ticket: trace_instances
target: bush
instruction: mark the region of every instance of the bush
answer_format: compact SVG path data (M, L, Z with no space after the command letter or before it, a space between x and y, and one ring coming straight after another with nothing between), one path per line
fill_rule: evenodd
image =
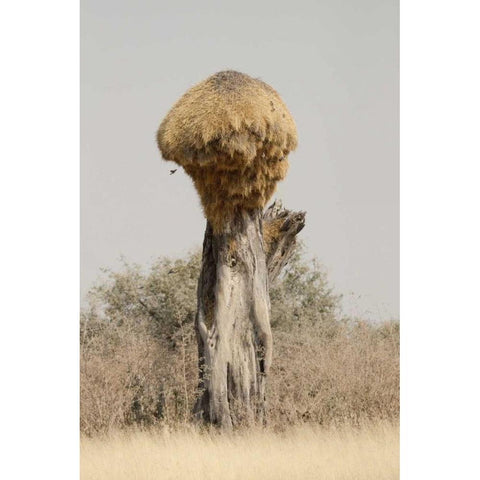
M346 424L361 425L365 420L380 419L397 420L399 413L399 335L398 322L391 322L376 326L363 322L345 321L339 324L334 334L313 326L299 326L295 332L275 332L275 345L272 369L269 379L269 399L270 423L280 426L308 421L324 425L337 424Z
M184 259L174 260L162 258L145 274L138 266L125 264L121 272L108 271L108 280L90 290L87 307L81 313L81 431L87 434L133 425L145 426L160 423L174 425L190 421L196 396L198 359L194 327L197 281L200 270L201 254L195 251ZM272 328L274 339L274 359L268 386L269 423L279 428L299 422L313 422L322 424L357 423L367 418L397 419L399 408L399 332L398 321L375 325L340 318L339 297L332 292L324 272L316 261L307 262L299 250L271 290Z

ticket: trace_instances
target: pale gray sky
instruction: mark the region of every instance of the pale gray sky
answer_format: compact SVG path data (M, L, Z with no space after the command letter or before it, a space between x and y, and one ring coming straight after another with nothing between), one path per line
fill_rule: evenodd
M199 201L189 178L180 169L172 177L168 173L175 165L162 160L154 141L156 129L172 105L189 87L219 70L234 69L265 80L279 92L296 120L300 147L290 155L290 172L273 198L281 198L287 208L307 210L307 224L301 235L310 253L320 259L337 291L345 294L345 311L374 319L399 317L399 29L398 0L237 1L185 1L81 0L81 283L82 297L100 274L100 267L118 267L120 255L146 266L160 255L178 256L201 244L205 227Z

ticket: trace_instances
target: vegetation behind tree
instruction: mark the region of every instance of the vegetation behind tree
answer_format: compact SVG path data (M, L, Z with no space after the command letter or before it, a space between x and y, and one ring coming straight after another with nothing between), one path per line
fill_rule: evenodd
M106 271L106 280L91 289L88 296L88 304L81 313L81 431L88 434L134 425L147 426L158 424L176 425L189 422L197 393L198 373L197 347L194 326L197 283L201 265L201 253L196 251L181 259L159 258L148 271L126 262L120 271ZM274 356L267 392L269 426L281 428L294 424L309 422L323 425L342 424L356 424L369 419L397 419L399 414L399 323L395 321L374 324L358 319L343 318L340 307L340 296L334 292L321 265L315 260L308 260L300 247L274 286L270 288L272 329L274 337Z

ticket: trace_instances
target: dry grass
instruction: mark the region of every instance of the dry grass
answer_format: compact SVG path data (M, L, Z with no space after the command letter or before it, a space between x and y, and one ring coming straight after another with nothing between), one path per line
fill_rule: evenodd
M270 147L265 153L269 157L283 156L297 147L297 132L293 118L278 93L265 82L236 71L223 71L215 74L189 89L175 104L162 122L157 133L157 142L164 158L176 162L180 165L217 163L219 154L228 155L231 164L237 161L247 166L258 154L258 148Z
M90 436L133 427L177 428L190 423L192 410L198 393L198 354L193 322L196 309L196 292L201 259L198 253L185 259L173 261L160 260L147 275L132 267L118 273L112 273L112 279L92 291L90 308L82 311L80 361L81 432ZM278 431L306 423L321 426L359 426L373 421L386 420L396 423L399 416L399 323L395 321L379 324L350 320L339 320L335 309L336 297L331 294L325 278L314 264L306 264L294 257L281 280L270 292L272 304L273 362L267 385L268 426Z
M387 323L378 327L360 323L348 328L335 327L333 333L314 326L303 326L295 331L274 331L274 358L267 388L268 416L269 425L279 429L306 422L322 425L360 425L365 422L380 419L396 421L399 415L399 368L398 323ZM92 435L137 424L144 425L166 424L171 427L189 422L195 400L198 376L197 363L197 349L192 325L186 326L175 336L176 348L171 348L163 341L150 335L138 324L132 325L125 322L122 326L111 326L81 345L81 432Z
M322 429L306 426L290 429L282 433L251 431L230 435L214 433L201 433L192 429L181 432L170 433L166 430L160 431L117 433L104 437L81 438L81 480L120 480L187 479L191 480L210 479L231 480L235 479L290 480L328 479L383 480L399 478L399 433L397 424L378 422L356 429L351 427Z
M198 374L197 349L193 324L200 256L196 254L186 260L160 261L147 276L134 267L112 275L112 281L96 288L92 293L90 308L82 313L81 334L81 462L83 479L247 479L369 479L398 479L399 353L399 322L391 322L375 325L365 322L339 319L335 314L336 297L331 294L324 276L316 268L293 259L280 283L271 290L274 345L274 360L267 387L268 430L242 430L232 435L196 430L191 425L191 413L197 394Z
M323 425L339 425L344 424L357 425L377 419L399 420L399 386L400 381L399 362L399 325L394 321L375 326L362 321L341 327L337 326L333 331L323 331L313 326L303 326L295 331L274 331L274 355L268 388L269 423L279 426L301 422L311 422Z
M158 145L163 157L179 164L193 180L200 197L205 214L215 233L223 232L238 210L256 210L262 208L275 191L277 182L284 178L288 169L288 154L297 147L297 137L296 126L287 108L276 91L264 82L239 72L227 71L216 73L186 92L170 111L160 126L157 136Z

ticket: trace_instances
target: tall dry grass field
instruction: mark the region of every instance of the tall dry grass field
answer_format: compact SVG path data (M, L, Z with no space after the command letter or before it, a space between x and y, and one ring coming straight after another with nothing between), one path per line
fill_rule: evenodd
M90 304L82 312L80 357L81 471L83 480L204 479L276 479L280 480L343 479L369 480L398 478L399 358L399 322L389 321L379 324L343 318L338 308L339 299L331 290L325 275L315 262L307 263L298 256L293 259L280 280L270 291L272 304L273 364L267 387L267 430L241 428L236 434L228 435L192 428L192 411L198 392L198 354L193 321L196 309L196 292L201 258L198 252L182 260L161 259L146 273L136 266L126 266L122 272L111 272L108 280L91 290Z
M314 480L386 480L399 478L399 433L397 425L389 422L378 422L358 428L347 427L323 429L311 426L291 428L281 433L274 433L270 431L248 431L231 435L215 433L202 433L192 429L170 433L166 430L160 431L119 432L100 437L83 437L81 441L81 480L177 480L232 480L236 479L249 480Z
M90 306L82 312L80 357L81 431L88 435L107 433L112 430L135 426L148 427L156 425L174 426L189 423L198 388L198 356L193 321L196 309L196 293L201 257L198 252L183 260L160 260L147 274L134 267L127 267L93 290ZM379 324L343 319L337 310L338 299L330 290L326 277L315 263L305 263L297 256L288 267L285 274L271 291L272 309L272 328L274 344L272 369L267 386L268 424L279 429L307 422L323 426L344 424L356 426L374 420L397 421L399 414L399 323L394 321Z

